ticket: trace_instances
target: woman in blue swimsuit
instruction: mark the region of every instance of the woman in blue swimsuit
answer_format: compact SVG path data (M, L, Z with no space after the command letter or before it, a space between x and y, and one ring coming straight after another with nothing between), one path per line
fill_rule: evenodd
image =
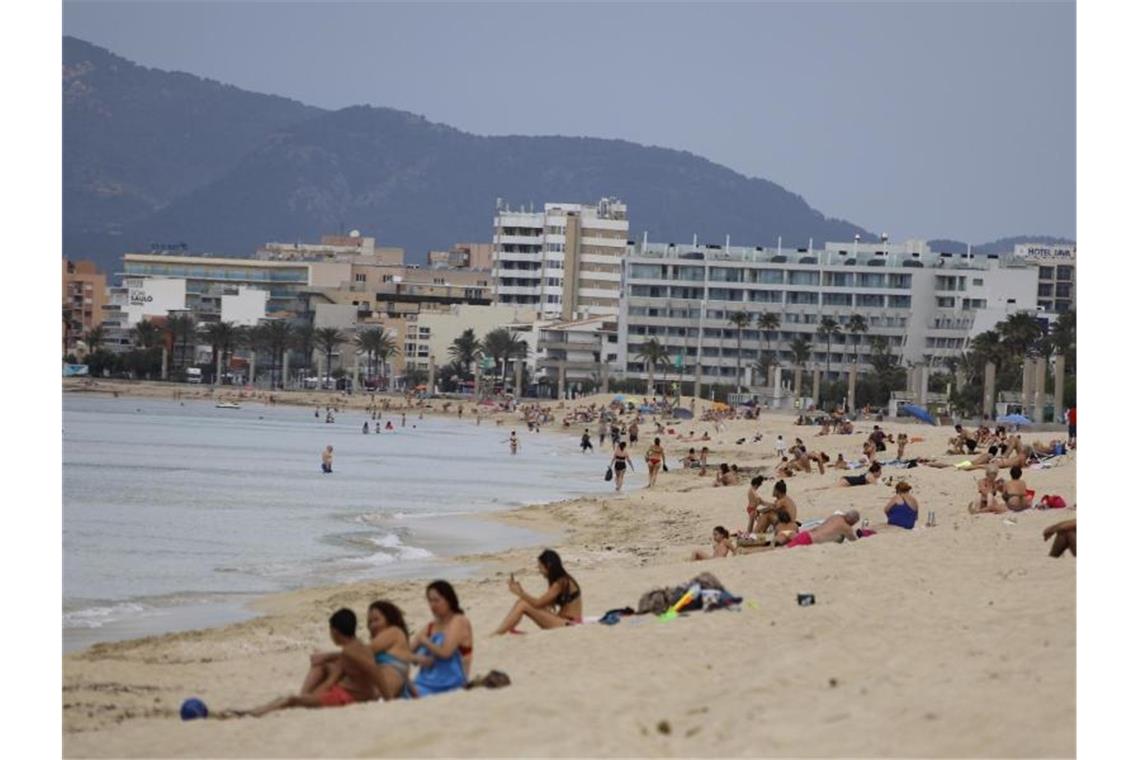
M887 517L887 525L909 530L913 529L919 515L919 505L916 498L911 492L911 486L904 481L897 484L895 488L896 493L885 506L884 511Z
M473 634L470 622L461 609L455 590L448 581L438 580L428 585L426 596L434 620L415 635L411 643L413 653L412 660L421 667L414 681L416 692L420 697L465 687L469 677L473 651Z

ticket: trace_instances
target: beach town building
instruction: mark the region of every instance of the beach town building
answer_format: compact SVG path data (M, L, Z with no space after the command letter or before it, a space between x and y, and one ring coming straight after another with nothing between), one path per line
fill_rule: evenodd
M641 241L630 244L623 264L623 297L618 322L618 365L627 377L647 378L646 368L637 355L652 337L664 346L682 382L737 384L737 329L728 321L733 312L746 312L754 321L742 331L740 358L746 387L763 383L756 366L762 354L776 358L785 371L797 365L791 344L798 338L807 339L812 350L801 369L822 374L824 380L839 380L854 365L857 372L868 372L871 341L880 337L904 363L933 367L962 354L971 336L1015 312L1037 310L1040 274L1036 265L1011 253L980 255L933 252L922 240L890 245L885 240L868 243L827 243L823 249L739 246L707 244L679 245ZM824 316L835 318L841 331L832 337L830 356L824 339L815 334ZM765 312L777 315L779 327L761 331L754 320ZM852 333L847 328L855 315L863 317L866 333Z
M63 349L65 354L75 348L76 342L94 328L102 324L106 293L106 275L99 272L95 263L87 260L73 261L63 257L62 266Z
M617 199L604 198L594 205L574 203L546 203L541 211L514 209L499 202L494 219L493 270L495 301L499 304L525 306L536 309L544 317L571 320L599 316L611 318L617 316L620 297L621 260L626 249L629 227L626 205Z
M1041 311L1049 313L1062 313L1076 308L1076 245L1019 244L1014 246L1013 255L1035 265L1038 272L1038 282L1037 305Z
M565 322L546 322L539 325L536 351L537 381L552 390L554 397L565 398L570 390L578 392L607 388L611 369L618 362L617 319L595 318Z
M255 258L266 260L289 261L336 261L369 260L375 263L394 265L404 265L404 248L391 246L377 246L373 237L363 236L356 229L346 235L323 235L318 244L297 242L290 243L274 242L266 243L255 252Z
M446 251L428 251L428 266L434 268L472 269L483 270L491 270L493 265L493 243L457 243Z

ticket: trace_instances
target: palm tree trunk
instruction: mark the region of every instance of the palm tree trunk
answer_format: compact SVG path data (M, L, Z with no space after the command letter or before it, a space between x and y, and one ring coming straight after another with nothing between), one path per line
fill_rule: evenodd
M739 394L743 393L741 358L742 344L742 329L738 328L738 337L737 344L738 342L737 363L738 393Z

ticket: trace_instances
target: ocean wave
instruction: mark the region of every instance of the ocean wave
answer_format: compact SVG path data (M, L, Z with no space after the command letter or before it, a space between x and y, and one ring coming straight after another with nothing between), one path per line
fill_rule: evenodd
M62 620L64 628L100 628L107 624L126 617L135 616L147 612L149 608L141 604L128 602L120 602L81 608L63 613Z

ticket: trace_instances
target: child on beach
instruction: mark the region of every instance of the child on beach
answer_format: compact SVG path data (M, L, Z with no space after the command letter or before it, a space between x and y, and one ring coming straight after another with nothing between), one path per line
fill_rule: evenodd
M777 457L784 458L787 452L787 445L783 438L782 433L776 437L775 448Z
M321 467L323 473L328 474L332 472L333 452L333 446L328 444L322 453L321 458L322 462Z

